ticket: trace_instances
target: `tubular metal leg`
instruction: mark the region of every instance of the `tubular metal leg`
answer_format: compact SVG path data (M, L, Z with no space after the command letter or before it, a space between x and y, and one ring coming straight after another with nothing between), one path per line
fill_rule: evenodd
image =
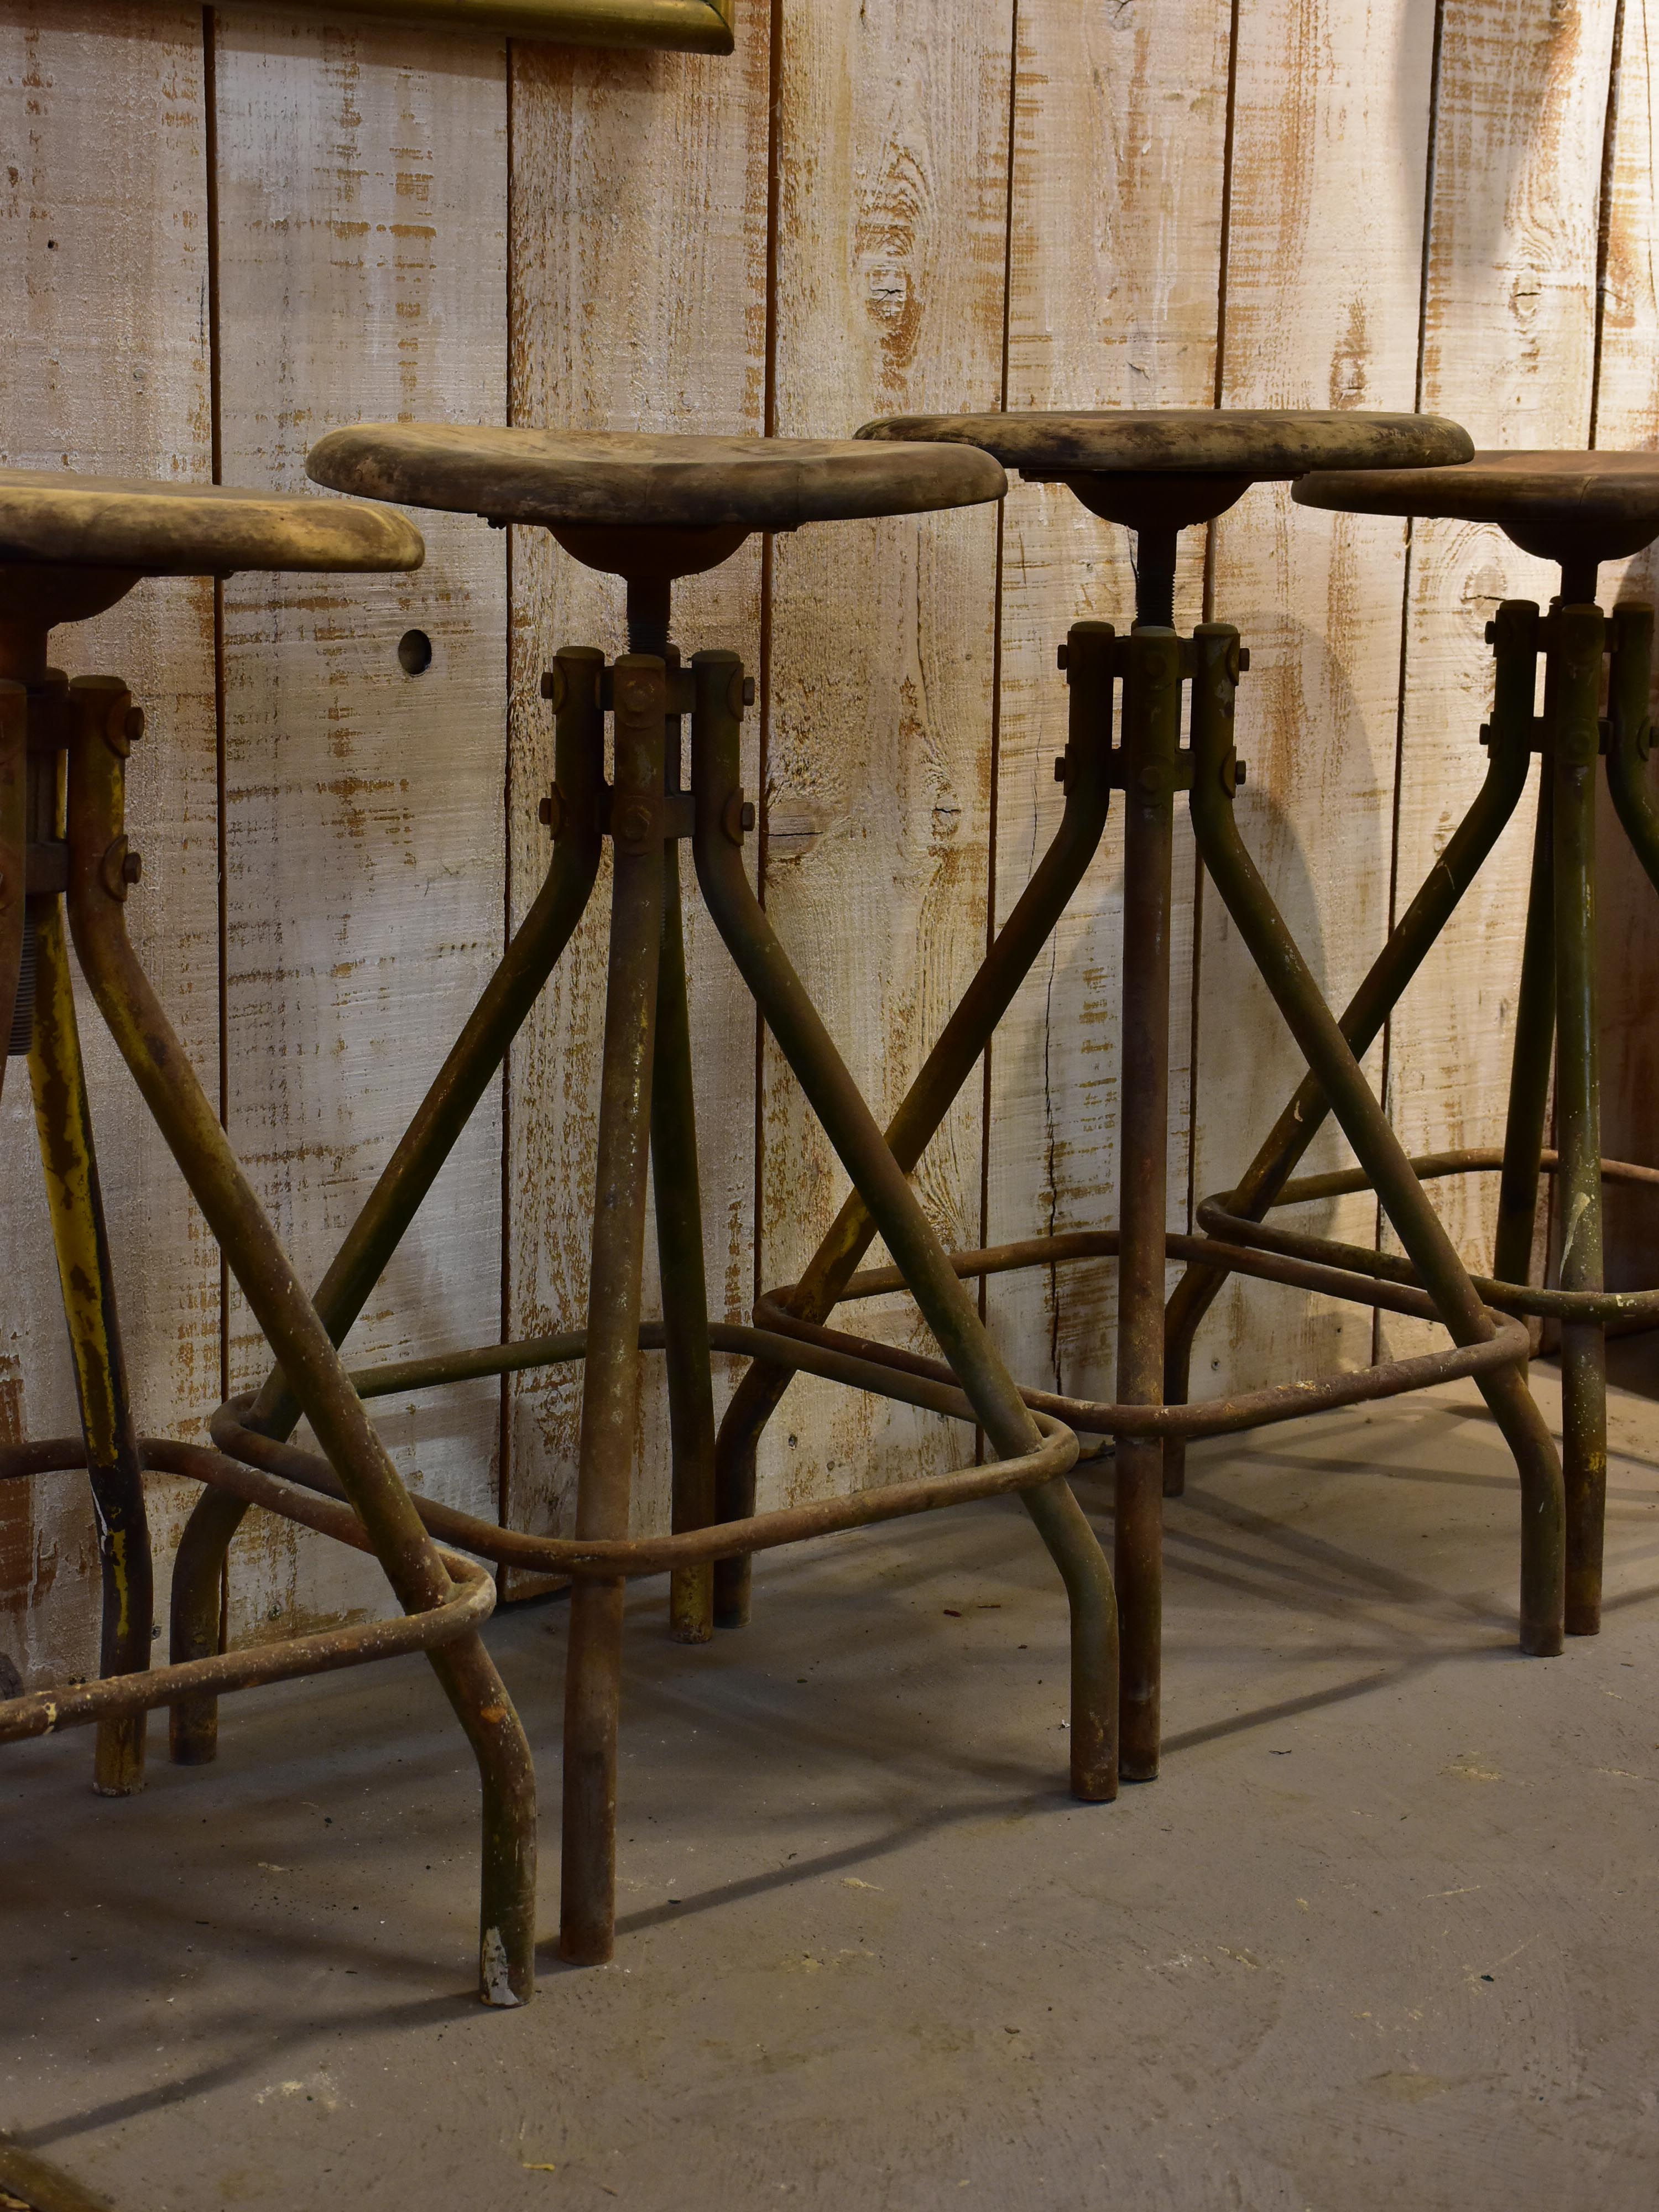
M576 1532L579 1537L617 1538L628 1535L639 1364L639 1329L659 969L664 915L664 768L665 689L662 659L629 653L614 665L615 776L611 823L615 854L595 1205L580 1440ZM603 1964L614 1952L616 1788L624 1580L579 1577L572 1589L565 1710L560 1954L571 1965Z
M90 678L71 685L68 827L69 915L76 950L100 1012L356 1511L405 1612L426 1611L447 1601L453 1587L329 1340L230 1148L216 1115L133 951L125 930L123 816L129 694L118 681ZM522 1728L488 1652L476 1632L428 1655L472 1747L480 1771L483 1811L479 1959L479 1995L492 2004L521 2003L533 1992L536 1832L533 1772Z
M143 1671L151 1664L152 1569L143 1475L131 1402L72 989L61 900L56 895L33 899L36 950L36 993L29 1061L37 1126L97 1525L102 1590L100 1671L105 1676ZM94 1787L100 1796L127 1796L143 1790L146 1714L106 1717L97 1724ZM55 756L39 764L56 773Z
M715 1439L696 1128L678 847L672 840L665 845L663 917L651 1110L651 1142L672 1453L672 1529L708 1528L716 1518L714 1465ZM707 1562L672 1571L670 1585L670 1631L676 1641L695 1644L708 1642L713 1632L714 1565ZM678 757L672 763L670 788L678 789Z
M1554 909L1557 961L1559 1215L1561 1243L1560 1287L1567 1292L1598 1292L1603 1288L1595 918L1595 811L1604 617L1595 605L1571 605L1555 609L1557 680L1553 725ZM1602 1541L1607 1473L1605 1328L1600 1321L1569 1321L1562 1324L1561 1346L1566 1528L1566 1630L1576 1636L1597 1633L1601 1620Z
M343 1342L566 946L592 893L600 853L597 799L603 777L603 721L599 688L604 656L592 649L568 648L558 654L544 686L556 712L555 781L546 808L555 845L543 886L402 1139L325 1275L313 1303L334 1344ZM181 1540L173 1582L171 1656L175 1662L205 1657L219 1650L220 1591L228 1547L247 1508L228 1492L208 1489L194 1509ZM216 1753L217 1700L198 1697L181 1700L170 1714L171 1754L179 1763L207 1764ZM278 1366L268 1377L247 1419L250 1428L280 1441L290 1437L301 1416L298 1399Z
M1518 600L1501 605L1492 629L1497 665L1487 774L1480 792L1340 1018L1340 1033L1356 1060L1366 1053L1444 927L1516 810L1529 773L1539 635L1539 610ZM1330 1110L1318 1079L1310 1073L1300 1085L1232 1194L1229 1211L1249 1219L1261 1219L1286 1183ZM1189 1395L1191 1357L1197 1328L1226 1279L1226 1270L1195 1261L1185 1271L1170 1301L1166 1322L1165 1401L1185 1404ZM1180 1495L1184 1485L1185 1442L1173 1438L1165 1447L1165 1495Z
M1498 1280L1523 1285L1529 1280L1554 1047L1556 983L1553 898L1554 778L1547 761L1539 792L1495 1237L1493 1273Z
M1138 626L1129 641L1124 727L1125 825L1117 1395L1122 1404L1157 1405L1163 1400L1173 831L1182 694L1179 643L1173 629ZM1163 1444L1159 1439L1121 1437L1115 1448L1114 1572L1121 1618L1121 1759L1125 1779L1152 1780L1158 1770L1160 1727Z
M886 1145L905 1175L914 1169L1053 933L1095 854L1106 823L1110 793L1114 631L1109 624L1085 621L1072 626L1065 650L1069 712L1067 750L1055 767L1066 791L1064 814L1051 844L884 1133ZM757 1440L792 1378L792 1370L757 1360L747 1369L726 1412L717 1443L718 1518L739 1519L754 1511ZM877 1232L869 1211L856 1188L848 1198L798 1285L793 1308L804 1320L825 1321ZM751 1561L747 1557L715 1563L714 1618L720 1626L740 1626L749 1617Z
M1194 635L1198 655L1193 709L1193 817L1201 857L1293 1036L1444 1323L1458 1345L1486 1341L1494 1331L1474 1285L1240 838L1231 805L1234 781L1233 699L1237 669L1237 633L1228 626L1206 623ZM1561 1469L1551 1439L1524 1382L1511 1368L1481 1377L1481 1391L1516 1461L1522 1499L1521 1644L1528 1654L1549 1656L1561 1650L1564 1613L1565 1510Z
M736 654L711 651L694 658L696 702L693 739L696 866L704 900L761 1012L882 1236L999 1455L1015 1457L1034 1448L1037 1431L1013 1382L839 1054L746 879L732 805L741 798L738 775L741 668ZM1096 1802L1115 1795L1117 1732L1115 1602L1105 1559L1063 1479L1023 1494L1065 1581L1072 1603L1073 1659L1072 1787L1075 1796Z

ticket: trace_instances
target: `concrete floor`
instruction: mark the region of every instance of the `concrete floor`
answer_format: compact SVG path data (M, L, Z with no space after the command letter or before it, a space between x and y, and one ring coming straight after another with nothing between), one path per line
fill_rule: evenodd
M1167 1768L1103 1809L1065 1797L1064 1607L1018 1507L1000 1504L863 1533L763 1562L756 1626L698 1653L665 1642L655 1585L634 1597L625 1718L621 1937L614 1966L576 1974L548 1962L532 2008L485 2013L466 1994L475 1880L473 1789L446 1709L420 1661L248 1695L231 1708L216 1772L155 1769L143 1800L103 1804L87 1793L85 1737L7 1749L0 1770L6 1861L0 2124L130 2212L564 2207L1073 2208L1609 2211L1659 2203L1659 1406L1615 1395L1606 1632L1548 1663L1514 1653L1516 1495L1494 1432L1463 1388L1200 1452L1187 1499L1169 1511ZM507 1613L489 1632L543 1763L544 1927L554 1925L562 1607L556 1601Z

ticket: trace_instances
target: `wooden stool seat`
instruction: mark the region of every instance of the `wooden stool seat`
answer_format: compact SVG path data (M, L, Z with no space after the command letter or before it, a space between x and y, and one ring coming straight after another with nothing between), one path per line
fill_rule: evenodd
M999 500L1007 489L1002 468L982 450L893 450L851 441L733 437L380 422L335 431L314 447L307 463L312 477L338 490L508 521L599 530L737 532L732 545L750 532L792 530L805 523L921 513Z
M1315 469L1386 470L1466 461L1474 443L1457 425L1437 416L1329 410L1267 410L1182 408L1022 410L893 417L863 425L859 438L883 441L933 441L980 446L1027 481L1066 483L1094 513L1131 527L1188 527L1224 511L1255 482L1295 479ZM1172 475L1193 480L1178 491L1166 481Z
M420 567L425 552L420 532L406 519L383 507L212 485L106 478L55 471L0 470L0 565L91 568L145 575L227 575L240 570L347 571L410 570Z
M1571 568L1633 556L1659 536L1659 453L1567 450L1480 452L1462 466L1402 468L1384 477L1354 474L1346 465L1304 477L1292 495L1301 503L1316 507L1415 517L1445 517L1497 523L1523 550Z

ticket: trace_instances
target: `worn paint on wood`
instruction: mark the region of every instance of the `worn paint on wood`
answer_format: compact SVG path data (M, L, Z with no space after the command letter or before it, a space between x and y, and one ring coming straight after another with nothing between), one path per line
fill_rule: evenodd
M1014 113L1007 405L1207 405L1215 383L1230 10L1220 0L1091 12L1083 30L1064 0L1021 6ZM1116 1224L1122 814L1115 804L1101 850L1050 945L1000 1027L991 1054L987 1236L993 1243L1045 1231ZM1018 900L1059 823L1065 799L1052 769L1066 741L1066 692L1055 648L1073 620L1106 619L1125 632L1134 617L1130 536L1088 514L1063 487L1017 485L1005 508L994 896L999 927ZM1057 1390L1115 1396L1115 1266L1109 1262L994 1279L988 1291L994 1328L1018 1372ZM1170 1226L1184 1229L1187 1212L1194 852L1183 808L1177 812L1169 1167ZM1176 616L1183 629L1202 617L1204 532L1184 536Z
M102 0L7 0L0 8L0 234L4 238L9 312L0 359L0 458L6 465L208 480L210 475L205 134L200 8ZM136 943L183 1039L210 1085L216 1082L217 986L214 671L210 586L172 580L143 584L104 617L57 634L52 659L72 672L119 673L146 706L149 732L131 763L132 842L145 860L143 884L126 909ZM220 1318L216 1254L85 994L79 1012L139 1425L193 1431L218 1395ZM77 1426L25 1067L12 1062L0 1108L0 1417L8 1431L45 1437ZM85 1479L67 1474L0 1487L0 1645L31 1683L96 1669L98 1565ZM172 1539L194 1486L151 1482L163 1608Z
M988 897L996 516L989 507L940 516L823 526L777 541L764 888L769 908L849 1067L881 1119L894 1109L983 953ZM777 428L782 434L842 435L876 414L994 404L1001 386L1012 6L1005 0L862 10L828 0L793 0L785 9L779 125L782 185L777 247ZM798 1379L763 1442L759 1472L763 1504L949 1466L964 1453L961 1427ZM769 1040L763 1077L761 1271L769 1285L789 1280L808 1257L848 1188L826 1139ZM948 1243L969 1243L980 1232L982 1118L980 1084L973 1080L923 1158L916 1179L922 1204ZM860 1326L916 1334L908 1309L855 1308Z
M758 433L763 426L765 359L768 58L764 9L744 9L737 61L514 45L511 420L535 427ZM611 883L608 849L592 903L513 1053L509 1085L507 1319L516 1337L581 1325L586 1297ZM710 1312L744 1319L752 1298L754 1014L697 897L689 847L681 857ZM507 811L514 920L535 897L550 849L537 811L551 774L551 712L539 697L538 676L564 644L625 649L621 581L579 567L538 530L513 532L512 740ZM568 1530L574 1503L580 1369L520 1377L510 1385L507 1511L515 1527ZM674 634L684 652L727 646L759 666L761 547L754 539L720 569L677 586ZM634 1511L639 1530L667 1527L669 1462L661 1362L652 1358L642 1371ZM647 1224L647 1310L658 1311L653 1223ZM746 784L758 781L758 717L750 717ZM515 1573L510 1591L536 1586Z
M1479 447L1582 446L1589 437L1594 354L1597 210L1614 0L1523 13L1499 1L1449 11L1442 51L1425 289L1423 404L1464 422ZM1431 520L1413 526L1406 646L1407 696L1401 726L1397 872L1401 904L1416 890L1480 784L1486 763L1478 735L1491 701L1492 660L1484 627L1504 598L1528 598L1547 605L1559 570L1521 552L1498 530L1475 524ZM1538 775L1536 769L1521 808L1395 1018L1389 1041L1389 1109L1409 1151L1503 1144ZM1438 1183L1435 1203L1468 1260L1490 1267L1496 1215L1496 1176ZM1425 1350L1436 1340L1426 1325L1382 1316L1377 1335L1389 1357Z
M1276 0L1240 15L1220 397L1227 404L1403 409L1413 403L1432 12L1407 0L1291 6ZM1238 745L1249 775L1237 810L1244 837L1328 999L1342 1005L1382 942L1388 917L1404 530L1294 507L1285 487L1258 486L1215 526L1214 614L1242 629L1253 659L1239 695ZM1200 1195L1228 1188L1297 1085L1302 1065L1213 890L1203 901L1194 1166ZM1235 1281L1217 1304L1195 1347L1194 1396L1359 1365L1370 1358L1372 1325L1367 1311ZM1299 1219L1370 1243L1375 1212L1364 1198L1310 1210ZM1310 1170L1346 1157L1329 1129L1309 1154Z
M427 563L406 577L236 578L225 589L228 1126L304 1279L317 1280L431 1080L501 949L504 911L501 802L506 733L506 561L503 538L478 520L421 514ZM364 418L498 420L506 389L506 58L503 40L230 11L216 18L222 466L226 481L306 490L305 453L325 430ZM349 1340L349 1356L394 1358L494 1340L500 1321L500 1089L489 1092ZM374 1562L258 1516L232 1554L232 1633L302 1626L387 1601ZM476 1384L377 1406L377 1421L408 1478L447 1502L494 1516L498 1393ZM252 1388L269 1361L240 1294L232 1304L232 1387ZM399 638L416 628L431 640L431 667L412 677L398 663Z

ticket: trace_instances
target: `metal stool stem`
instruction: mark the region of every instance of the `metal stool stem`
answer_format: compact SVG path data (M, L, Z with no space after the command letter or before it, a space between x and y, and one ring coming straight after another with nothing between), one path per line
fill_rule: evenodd
M1486 778L1470 806L1340 1018L1340 1032L1356 1060L1367 1053L1513 816L1529 775L1537 653L1538 610L1511 605L1501 609L1496 623L1497 679ZM1252 1220L1265 1218L1331 1110L1318 1079L1310 1073L1301 1083L1232 1193L1229 1211ZM1198 1328L1227 1279L1227 1269L1194 1262L1183 1273L1168 1303L1164 1397L1171 1404L1188 1399L1192 1350ZM1184 1485L1185 1440L1172 1438L1166 1447L1164 1494L1179 1496ZM1530 1250L1531 1215L1526 1231Z
M1194 634L1199 661L1193 700L1193 818L1201 857L1297 1042L1455 1344L1488 1341L1494 1325L1282 919L1238 834L1231 802L1233 697L1237 665L1237 632L1224 625L1205 624ZM1480 1376L1480 1388L1516 1461L1522 1495L1521 1648L1535 1656L1557 1654L1562 1643L1565 1508L1561 1471L1552 1441L1525 1384L1510 1367Z
M297 1286L292 1270L132 950L125 928L125 762L130 697L124 684L109 678L82 678L70 687L70 747L67 821L70 924L80 964L106 1022L267 1338L291 1377L302 1407L339 1475L404 1609L417 1613L446 1604L453 1588L313 1309ZM480 1992L492 2003L523 2002L533 1990L535 1835L533 1775L523 1733L501 1679L476 1632L429 1655L478 1759L483 1801L483 1856L480 1938Z
M999 1457L1015 1459L1036 1447L1039 1434L1019 1392L838 1053L749 884L730 826L732 801L738 797L740 663L733 653L710 651L694 657L696 707L692 733L696 867L704 901L790 1067L875 1221ZM1117 1719L1115 1602L1106 1561L1062 1477L1027 1496L1027 1506L1062 1574L1072 1603L1072 1789L1081 1800L1102 1802L1116 1794Z
M659 657L628 654L613 669L615 776L611 815L614 867L585 1371L580 1431L576 1530L579 1538L617 1539L628 1536L640 1360L639 1330L664 891L665 671ZM572 1589L565 1705L560 1954L570 1964L602 1964L614 1951L616 1773L625 1580L619 1577L579 1580Z
M570 649L557 655L550 680L555 708L555 781L547 805L555 842L542 888L315 1292L315 1307L336 1346L345 1339L490 1081L494 1079L582 915L597 875L600 852L598 803L603 776L604 719L598 690L604 657L595 650ZM205 1656L219 1649L220 1587L228 1547L247 1508L228 1492L210 1488L192 1511L173 1570L171 1656L177 1662ZM173 1711L171 1756L183 1764L210 1762L216 1747L216 1700L203 1697L183 1701ZM278 1440L289 1437L301 1416L299 1403L278 1366L269 1375L249 1418L250 1425Z
M1182 692L1180 645L1173 629L1142 624L1128 641L1124 708L1125 802L1117 1396L1121 1403L1156 1405L1163 1401L1173 832ZM1114 1568L1121 1635L1121 1758L1125 1779L1152 1780L1158 1772L1160 1725L1163 1443L1159 1438L1121 1437L1116 1444Z
M1072 626L1065 649L1068 699L1068 742L1056 769L1066 792L1063 816L1047 851L887 1127L884 1141L902 1171L911 1173L1050 937L1100 846L1111 793L1114 632L1109 624L1088 621ZM716 1465L720 1519L740 1519L754 1510L757 1440L792 1378L792 1370L757 1361L745 1370L720 1425ZM864 1198L853 1189L795 1287L792 1310L804 1320L825 1321L877 1233ZM751 1562L747 1557L715 1563L715 1620L722 1626L738 1626L748 1620Z
M663 847L664 893L651 1114L651 1145L672 1457L672 1529L708 1528L718 1518L714 1467L715 1436L698 1152L678 840L670 838ZM706 1643L713 1635L714 1563L701 1562L672 1572L670 1592L670 1633L678 1642ZM681 788L680 718L672 716L667 726L665 788L674 794Z
M1552 611L1557 687L1549 732L1553 789L1553 876L1558 1032L1556 1113L1560 1170L1557 1188L1561 1245L1559 1285L1567 1292L1596 1292L1603 1288L1595 909L1595 812L1604 617L1595 605L1569 604ZM1565 1322L1561 1330L1564 1470L1566 1496L1566 1628L1571 1634L1595 1634L1600 1628L1602 1540L1607 1473L1605 1328L1596 1319Z

